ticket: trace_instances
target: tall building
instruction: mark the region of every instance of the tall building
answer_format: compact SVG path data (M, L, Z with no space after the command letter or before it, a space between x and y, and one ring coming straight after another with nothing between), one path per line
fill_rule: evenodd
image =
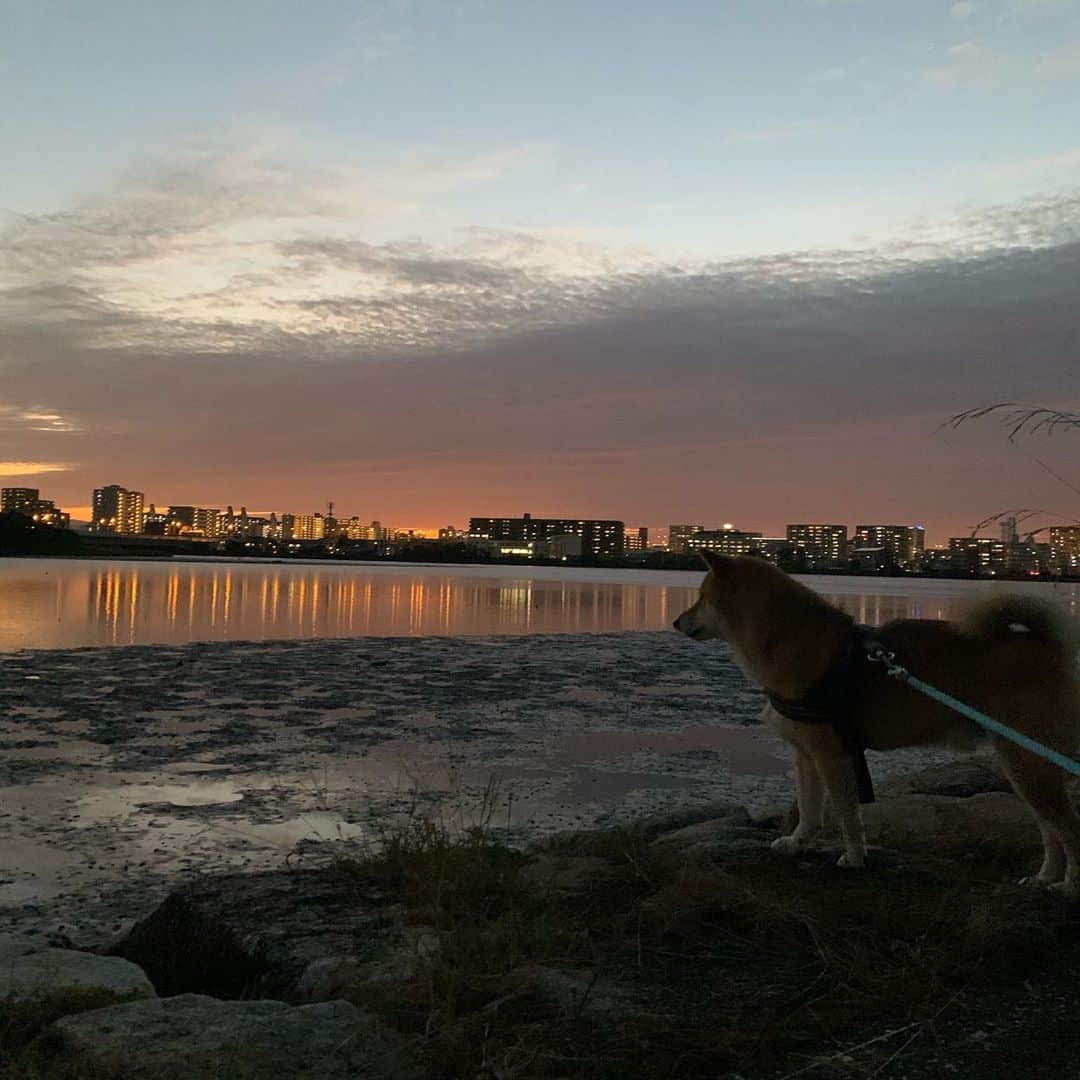
M881 549L886 563L892 562L901 567L911 567L920 564L925 548L925 528L921 525L857 525L853 543L856 548L871 549Z
M804 523L787 525L786 534L789 545L797 551L804 552L809 558L830 561L840 561L846 557L847 545L847 525Z
M337 525L338 535L354 541L376 541L386 539L385 532L380 522L374 521L367 523L361 520L356 514L346 519L339 519ZM444 530L440 530L439 535L442 540Z
M948 544L950 555L950 561L954 570L962 572L993 575L1006 572L1009 568L1010 545L1001 540L981 537L949 538Z
M261 538L266 534L269 523L268 519L257 516L249 515L245 506L241 506L239 513L234 512L232 505L228 505L224 514L219 514L218 521L218 532L220 536L231 539L242 539Z
M0 512L32 512L33 506L39 501L40 493L39 489L12 487L0 489Z
M648 550L649 545L648 528L644 527L624 529L624 553L643 554Z
M144 496L142 492L129 490L118 485L110 485L93 491L91 531L102 533L121 534L140 534L143 528Z
M0 512L10 512L19 513L31 519L38 524L67 529L70 523L70 515L58 509L52 500L41 499L39 489L23 488L2 488L0 492Z
M668 550L673 553L680 554L689 554L693 549L693 537L705 531L703 525L697 524L671 524L668 528Z
M726 524L721 530L704 530L693 535L691 543L692 550L706 550L724 555L733 556L760 552L762 537L761 532L749 532L738 530Z
M217 508L209 507L191 507L191 516L190 525L193 531L201 532L208 538L214 539L220 535L221 529L220 519L222 515Z
M221 512L216 508L208 508L192 506L171 506L169 510L168 532L178 535L197 535L212 539L218 538L221 531Z
M519 518L497 518L471 517L469 532L475 536L502 542L511 542L542 547L562 537L576 537L580 539L582 557L621 556L624 550L624 522L604 519L552 519L534 518L528 513Z
M325 519L322 514L316 513L312 515L294 515L292 531L292 538L301 541L323 540L326 536L325 529Z
M1049 531L1050 560L1055 569L1063 573L1075 573L1080 572L1080 525L1051 527Z

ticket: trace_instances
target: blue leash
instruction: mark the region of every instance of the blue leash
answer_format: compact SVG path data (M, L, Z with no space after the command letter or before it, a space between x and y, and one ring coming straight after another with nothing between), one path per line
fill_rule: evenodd
M884 664L888 675L932 698L990 731L1003 737L1075 775L1080 777L1080 762L1064 755L990 717L916 677L895 661L895 654L887 651L879 642L871 642L866 645L869 660Z

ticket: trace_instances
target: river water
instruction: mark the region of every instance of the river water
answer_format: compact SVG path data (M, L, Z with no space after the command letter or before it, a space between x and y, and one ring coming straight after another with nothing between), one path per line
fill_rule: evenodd
M0 559L0 651L110 645L339 637L580 633L664 629L695 597L702 573L592 568L362 564ZM1080 613L1080 585L815 576L802 579L864 622L876 625L895 617L949 618L977 590L1008 588L1053 597L1075 614Z

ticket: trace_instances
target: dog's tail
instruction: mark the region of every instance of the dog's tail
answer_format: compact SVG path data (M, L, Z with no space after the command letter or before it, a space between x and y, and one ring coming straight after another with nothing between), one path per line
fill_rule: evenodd
M1073 618L1062 608L1052 601L1015 593L989 596L979 599L970 606L961 620L961 626L967 634L985 639L995 639L1014 634L1026 634L1044 644L1066 662L1072 661L1080 650L1080 621Z

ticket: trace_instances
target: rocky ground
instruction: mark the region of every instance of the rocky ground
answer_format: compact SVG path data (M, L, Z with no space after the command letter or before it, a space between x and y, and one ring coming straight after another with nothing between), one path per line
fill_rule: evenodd
M672 633L470 639L367 639L19 653L0 656L0 930L1 1005L0 1078L34 1075L10 1033L46 1033L26 1053L55 1055L83 1078L124 1060L121 1076L210 1075L239 1039L256 1057L234 1062L237 1079L295 1045L294 1075L548 1077L974 1077L1062 1075L1076 1059L1080 936L1072 908L1011 884L1037 862L1037 836L1027 812L983 759L941 765L948 755L896 754L870 760L882 799L865 812L873 854L867 874L851 876L833 868L835 836L791 863L768 853L793 789L787 758L755 721L762 703L720 645L697 645ZM126 957L121 989L83 968L108 950ZM460 854L447 837L479 821L484 841Z
M38 936L0 936L0 1078L11 1080L47 1075L70 1080L245 1080L251 1077L480 1078L729 1078L733 1080L829 1080L1072 1075L1080 1048L1075 1012L1080 1003L1080 908L1014 881L1031 859L1032 822L993 767L973 763L927 768L883 784L882 799L865 812L871 859L862 873L836 869L833 831L800 857L782 858L768 851L780 819L722 801L645 817L628 826L556 834L522 852L488 829L457 838L421 816L389 835L381 853L346 842L332 845L307 867L198 877L177 888L101 954L45 947Z

